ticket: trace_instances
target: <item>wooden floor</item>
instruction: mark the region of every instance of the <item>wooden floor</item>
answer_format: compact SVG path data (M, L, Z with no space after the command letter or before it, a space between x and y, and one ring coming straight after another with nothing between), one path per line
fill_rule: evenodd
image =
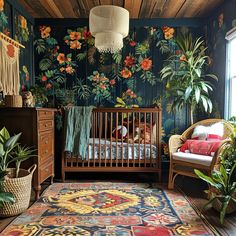
M208 187L200 180L186 177L178 177L176 182L178 187L183 191L191 203L192 202L199 210L207 201L204 197L203 191ZM131 182L152 182L157 179L155 175L149 176L145 174L130 174L126 173L126 175L122 174L122 178L119 173L112 174L113 178L112 180L110 178L111 174L107 173L106 174L102 173L94 175L84 173L78 177L76 174L73 177L73 181L95 180L97 181L101 180L105 180L110 181L115 180L127 181L127 178ZM209 222L214 226L219 233L215 235L232 236L236 235L236 213L230 214L232 215L227 215L225 219L224 226L220 226L219 221L219 213L211 208L203 214ZM0 233L12 220L16 217L11 217L4 219L0 219ZM46 184L43 186L44 190L47 186ZM32 199L34 195L32 192ZM33 199L31 202L31 204L33 203Z

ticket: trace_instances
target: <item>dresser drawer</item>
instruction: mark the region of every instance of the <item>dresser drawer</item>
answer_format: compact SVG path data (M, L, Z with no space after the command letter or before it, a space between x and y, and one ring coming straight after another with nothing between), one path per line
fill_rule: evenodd
M43 132L39 133L39 143L38 152L40 157L40 161L41 163L50 156L54 155L53 154L54 149L53 151L54 146L53 145L53 141L52 132Z
M42 111L38 111L38 118L39 122L41 120L49 119L53 119L54 115L54 111L40 110Z
M40 166L39 169L40 183L42 182L51 176L54 175L54 167L53 162L47 162L49 163L45 163L45 164Z
M43 131L52 129L53 127L53 125L54 121L52 120L42 120L38 122L39 131Z

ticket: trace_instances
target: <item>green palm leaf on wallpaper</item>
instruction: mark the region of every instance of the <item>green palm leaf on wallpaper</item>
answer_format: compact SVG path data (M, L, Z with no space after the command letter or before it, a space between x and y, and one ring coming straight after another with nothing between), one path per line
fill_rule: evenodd
M49 69L51 67L52 63L53 62L49 59L47 58L42 59L39 63L39 67L41 71L45 71Z

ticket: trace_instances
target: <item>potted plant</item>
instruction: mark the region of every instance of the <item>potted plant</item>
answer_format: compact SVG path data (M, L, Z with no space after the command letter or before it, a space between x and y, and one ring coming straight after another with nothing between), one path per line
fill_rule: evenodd
M176 41L176 45L178 49L178 53L176 55L172 55L167 59L166 64L161 71L160 74L162 80L165 81L166 89L166 97L172 100L171 111L177 110L181 108L186 105L189 109L190 119L190 123L193 124L193 113L198 105L202 106L206 112L212 112L212 104L211 100L209 96L209 91L213 91L212 86L208 81L204 80L208 77L218 80L216 76L212 74L204 74L204 70L206 69L207 65L208 56L205 55L206 47L204 47L204 41L199 38L193 41L191 34L184 34L177 37Z
M0 210L0 216L11 216L16 215L21 213L28 208L30 200L31 190L31 185L32 177L33 173L36 168L36 165L34 165L30 168L28 170L20 169L21 163L29 158L34 156L34 150L28 147L24 147L20 146L19 141L21 133L11 136L5 127L0 130L0 172L5 173L4 180L0 183L2 183L2 188L5 192L9 192L13 194L15 198L15 203L11 204L8 202L3 202L3 206ZM11 163L15 164L16 168L9 168Z
M236 198L235 194L236 190L236 182L232 182L232 174L234 171L236 166L236 162L231 169L229 172L222 163L221 167L220 165L220 170L213 170L211 176L206 176L205 174L198 170L194 170L196 175L203 180L209 184L214 188L206 191L209 194L210 198L208 202L203 206L203 210L204 209L212 203L215 209L219 211L220 211L220 223L223 224L226 212L227 213L231 213L235 211L236 209Z

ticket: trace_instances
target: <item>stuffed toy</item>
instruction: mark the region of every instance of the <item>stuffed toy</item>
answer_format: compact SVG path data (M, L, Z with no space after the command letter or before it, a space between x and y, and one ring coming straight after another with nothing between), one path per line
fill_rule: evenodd
M113 137L115 138L122 139L122 140L126 138L128 133L128 131L126 127L124 126L119 125L116 129L114 129L112 133L113 133Z

